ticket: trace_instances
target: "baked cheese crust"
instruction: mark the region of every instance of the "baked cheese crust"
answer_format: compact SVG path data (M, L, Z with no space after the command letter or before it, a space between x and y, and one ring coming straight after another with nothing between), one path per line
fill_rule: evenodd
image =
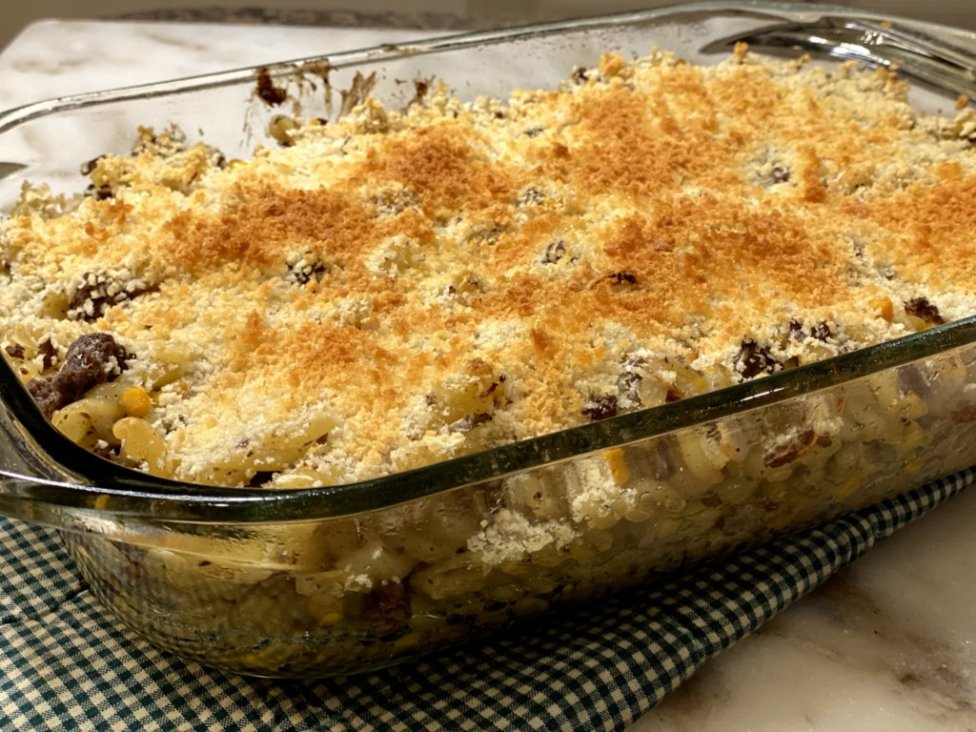
M252 160L226 162L206 145L187 145L179 133L144 130L133 156L104 156L86 167L93 183L88 195L67 202L30 188L0 229L0 345L26 382L50 380L64 364L69 346L85 334L108 333L125 349L126 361L112 364L86 397L54 410L54 422L85 446L154 473L196 483L287 488L347 483L420 466L697 394L890 339L975 312L976 271L968 265L976 249L976 117L966 108L953 119L921 116L907 104L907 87L890 73L762 60L741 49L716 67L695 67L658 52L630 63L610 53L554 90L515 91L510 100L461 101L443 89L399 114L370 99L337 123L310 122L287 132L287 146L257 150Z

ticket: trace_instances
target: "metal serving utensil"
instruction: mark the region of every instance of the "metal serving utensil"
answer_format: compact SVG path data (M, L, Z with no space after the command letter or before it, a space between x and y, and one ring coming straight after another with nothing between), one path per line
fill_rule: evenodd
M976 52L967 50L941 39L881 21L830 16L824 16L813 22L786 22L734 34L706 44L700 51L707 53L726 52L738 42L746 42L751 47L766 53L795 56L796 51L845 60L854 60L885 68L892 68L923 83L945 90L952 90L976 100Z

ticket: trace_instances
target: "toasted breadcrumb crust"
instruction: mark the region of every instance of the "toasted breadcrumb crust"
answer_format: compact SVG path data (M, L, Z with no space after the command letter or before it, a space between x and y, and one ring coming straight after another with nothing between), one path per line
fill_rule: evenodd
M763 60L741 50L717 67L696 67L659 52L630 63L611 53L555 90L516 91L507 103L488 98L464 104L443 89L399 114L370 99L334 125L314 121L287 131L289 146L258 150L251 161L225 161L205 145L188 146L178 133L145 131L132 157L105 156L89 164L91 195L67 202L30 188L0 231L0 344L26 380L52 373L51 346L60 354L85 332L110 332L133 357L115 389L143 386L152 399L146 419L165 444L165 456L140 466L187 482L292 487L337 484L383 475L680 398L891 339L974 312L976 271L967 265L976 248L976 117L966 108L953 120L919 115L906 103L907 87L890 73ZM114 438L103 431L88 437L101 447Z

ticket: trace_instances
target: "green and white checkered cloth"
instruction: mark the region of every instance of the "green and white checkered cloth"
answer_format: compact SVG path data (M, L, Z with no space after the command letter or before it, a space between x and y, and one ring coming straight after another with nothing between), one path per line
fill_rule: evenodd
M620 594L481 643L368 675L306 683L260 680L232 676L177 659L123 630L97 605L53 533L17 522L0 520L0 670L0 729L100 730L105 729L255 730L492 729L535 730L621 729L642 715L705 661L743 637L883 539L976 481L975 468L878 505L843 517L823 527L698 568L665 583Z

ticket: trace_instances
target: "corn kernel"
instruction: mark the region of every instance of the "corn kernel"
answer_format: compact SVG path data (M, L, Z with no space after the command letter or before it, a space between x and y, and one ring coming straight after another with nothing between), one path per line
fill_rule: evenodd
M906 462L904 466L905 472L909 475L915 474L925 466L925 461L921 458L916 458L916 459Z
M627 484L631 475L622 449L616 448L604 452L604 458L609 468L613 480L616 485L621 487Z
M419 633L410 633L397 639L394 643L394 647L399 650L404 650L414 648L420 646L423 640L423 636Z
M894 314L893 309L893 305L890 299L886 297L875 297L868 303L876 311L876 317L880 317L889 322L891 322Z
M149 395L145 389L141 387L131 387L122 392L120 396L120 404L128 416L137 417L143 417L147 415L151 407L151 403Z

